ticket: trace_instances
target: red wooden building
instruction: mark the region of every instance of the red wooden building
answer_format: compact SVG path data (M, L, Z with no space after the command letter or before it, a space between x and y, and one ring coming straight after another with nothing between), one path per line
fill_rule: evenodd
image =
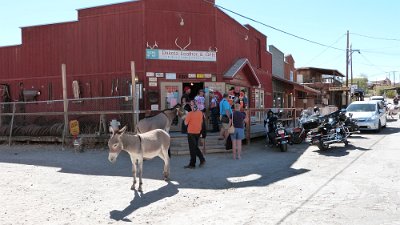
M17 100L22 82L24 89L40 91L40 95L35 99L41 101L62 99L61 64L66 64L67 68L68 98L73 98L73 83L79 84L81 98L130 95L131 70L130 62L135 60L140 96L140 109L163 109L179 102L180 97L185 86L190 86L193 92L202 89L208 90L213 89L224 93L233 86L246 90L249 99L250 107L271 107L272 99L271 69L272 65L271 55L267 50L267 37L249 25L242 25L213 5L213 1L195 0L141 0L78 10L78 21L27 27L22 27L22 45L0 47L0 84L8 87L12 100Z

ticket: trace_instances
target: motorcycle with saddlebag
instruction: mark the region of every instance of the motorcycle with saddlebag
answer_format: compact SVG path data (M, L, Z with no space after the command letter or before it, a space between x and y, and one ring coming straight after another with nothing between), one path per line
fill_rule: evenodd
M308 110L303 110L299 119L299 126L292 129L292 142L295 144L299 144L303 142L306 138L309 131L318 127L321 123L321 121L320 116L314 114L314 115Z
M279 148L281 152L286 152L288 147L289 139L290 141L290 136L283 125L282 122L278 121L278 117L271 112L273 111L269 111L268 113L268 117L264 120L264 125L266 126L267 132L267 137L270 144Z
M347 137L349 137L350 133L347 127L343 126L347 118L345 110L338 110L334 112L325 116L324 116L322 124L315 130L308 133L307 137L307 141L312 145L317 145L319 149L323 151L328 149L330 144L337 143L344 143L347 147L348 143Z

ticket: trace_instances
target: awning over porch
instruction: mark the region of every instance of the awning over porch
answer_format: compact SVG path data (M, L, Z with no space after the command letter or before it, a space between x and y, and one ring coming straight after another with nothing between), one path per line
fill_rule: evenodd
M239 74L243 74L250 84L252 86L258 86L261 84L259 79L256 73L252 67L248 59L246 58L242 58L238 60L227 70L223 77L226 79L232 79L237 78L238 73Z
M296 69L298 73L305 72L303 71L308 71L321 74L328 75L343 77L345 77L344 75L337 70L333 69L318 68L314 67L301 67L303 68L298 68Z
M296 90L305 92L310 93L317 94L321 94L321 92L320 91L309 87L304 85L299 84L299 83L284 79L284 78L274 75L271 77L274 79L290 85L293 85L293 88Z

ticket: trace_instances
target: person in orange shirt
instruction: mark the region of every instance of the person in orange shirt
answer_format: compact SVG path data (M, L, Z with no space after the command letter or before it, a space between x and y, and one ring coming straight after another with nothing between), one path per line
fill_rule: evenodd
M190 103L192 110L192 111L188 113L185 120L185 124L188 126L187 129L188 141L190 153L190 161L188 165L184 166L184 168L194 169L195 167L196 161L196 157L198 157L200 161L199 167L205 166L204 165L206 161L203 155L198 146L200 136L202 128L203 118L203 112L199 110L198 110L197 106L193 100Z

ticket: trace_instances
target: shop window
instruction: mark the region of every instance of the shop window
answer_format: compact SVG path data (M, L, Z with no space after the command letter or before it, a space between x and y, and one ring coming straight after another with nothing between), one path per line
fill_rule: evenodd
M81 95L80 91L79 82L76 80L75 79L72 83L73 93L74 99L78 99L82 96L79 95Z
M165 88L164 90L166 94L165 99L165 108L171 108L180 103L179 94L179 90L178 92L179 87L172 85L168 86L165 86Z
M303 99L307 98L307 96L305 92L299 91L297 93L297 98L299 99Z
M283 97L283 93L274 93L273 106L275 108L283 108L283 102L284 104Z

